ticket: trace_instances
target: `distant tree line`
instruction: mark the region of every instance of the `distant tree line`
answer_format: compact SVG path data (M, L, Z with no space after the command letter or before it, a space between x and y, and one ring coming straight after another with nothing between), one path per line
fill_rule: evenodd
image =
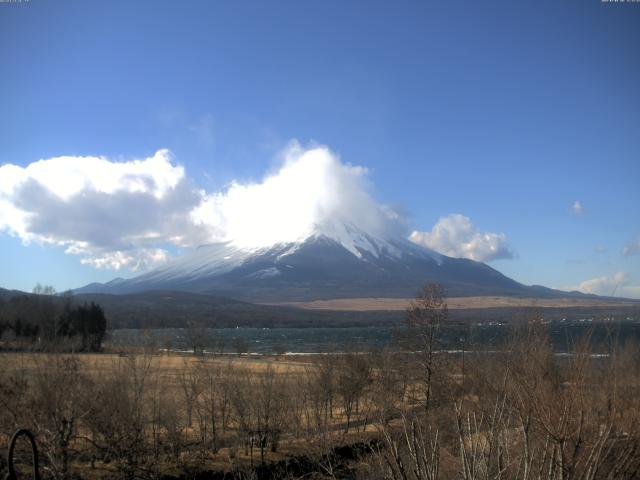
M6 299L0 298L0 340L9 343L39 345L43 348L65 345L75 351L99 351L106 333L106 317L100 305L93 303L75 304L72 295L67 293L57 296L53 287L38 285L33 290L33 294L19 294Z

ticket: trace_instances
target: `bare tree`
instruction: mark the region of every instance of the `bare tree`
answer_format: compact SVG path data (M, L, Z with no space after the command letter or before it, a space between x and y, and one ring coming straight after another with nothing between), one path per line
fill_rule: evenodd
M432 397L435 366L434 357L436 346L436 336L442 323L446 321L448 312L444 291L440 284L427 283L407 308L405 322L409 331L409 345L418 362L419 370L419 381L422 386L423 401L425 410L429 410Z
M404 376L406 369L399 365L394 354L386 351L378 352L373 358L374 372L372 390L372 398L377 410L377 416L381 424L385 424L395 416L403 400L404 394Z
M213 362L200 359L197 363L193 364L198 378L199 388L199 394L195 405L198 418L200 437L202 448L211 449L214 453L218 451L221 433L225 432L229 406L229 393L225 376L225 367Z
M48 459L48 469L53 477L59 479L70 478L70 450L73 442L77 436L79 423L87 413L86 408L82 399L88 393L90 382L81 372L78 358L71 356L50 355L46 357L44 362L37 361L33 384L30 409L35 430L39 440Z
M190 429L192 426L193 408L201 391L201 379L196 369L190 362L188 358L183 361L183 367L178 377L180 388L183 395L187 418L187 425Z
M342 357L338 371L337 380L337 391L342 401L343 410L346 417L345 432L349 431L353 414L359 414L360 402L366 387L369 385L371 377L371 367L368 355L355 353L346 354Z
M193 351L194 355L202 354L208 343L208 333L204 323L193 321L192 320L187 322L184 332L184 337L189 348Z
M147 433L148 413L145 407L149 394L148 390L151 373L151 357L147 356L139 358L132 356L121 357L114 361L112 367L96 386L92 393L94 397L100 399L99 403L89 401L89 413L85 416L84 423L90 433L86 439L108 460L116 460L116 466L124 478L129 480L138 476L143 469L148 452Z

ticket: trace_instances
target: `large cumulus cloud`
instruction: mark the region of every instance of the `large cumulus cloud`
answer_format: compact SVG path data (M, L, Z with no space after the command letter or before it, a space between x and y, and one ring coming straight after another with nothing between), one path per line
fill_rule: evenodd
M191 246L206 239L206 231L191 222L187 213L200 203L201 195L186 177L183 167L174 164L168 151L162 150L147 159L115 162L103 157L58 157L35 162L24 168L9 164L0 167L0 229L19 237L26 243L35 242L65 246L68 253L81 255L83 262L99 267L119 269L125 267L135 270L165 260L167 255L161 245Z
M410 237L413 242L425 246L445 255L475 260L484 262L502 258L513 258L513 253L507 243L506 235L502 233L483 232L478 230L469 217L459 214L451 214L445 217L440 218L431 231L414 231Z

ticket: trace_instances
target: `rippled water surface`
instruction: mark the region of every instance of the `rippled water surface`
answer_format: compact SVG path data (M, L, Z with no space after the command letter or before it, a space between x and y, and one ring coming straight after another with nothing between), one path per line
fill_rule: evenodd
M288 328L266 329L258 328L208 329L196 332L206 346L205 350L233 353L240 351L265 354L280 353L320 353L354 351L365 351L374 348L392 347L407 331L400 327L353 327L349 328ZM603 352L612 342L623 344L629 340L640 341L640 321L627 321L616 323L603 323L577 322L570 324L555 322L546 326L557 352L568 352L581 337L590 333L594 347ZM469 326L441 326L438 337L439 348L446 350L498 349L511 337L513 330L509 325L488 324ZM154 330L115 330L110 333L109 343L112 347L149 345L176 350L189 350L189 338L195 332L184 329L158 329Z

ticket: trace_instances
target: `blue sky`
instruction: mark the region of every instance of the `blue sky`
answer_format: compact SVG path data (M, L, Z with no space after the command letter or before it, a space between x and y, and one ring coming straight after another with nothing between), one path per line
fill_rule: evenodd
M302 146L325 145L343 162L366 167L372 197L405 213L413 230L432 233L441 218L457 213L467 218L475 235L493 235L507 254L484 258L494 267L523 283L559 287L580 286L600 294L620 283L625 295L640 295L640 4L577 0L558 1L354 2L334 1L96 2L32 0L24 3L0 3L0 164L25 168L41 159L60 157L104 157L115 163L150 158L163 148L169 150L173 165L182 165L190 183L207 192L223 191L230 182L257 182L278 168L279 154L296 138ZM29 290L37 282L51 284L59 290L133 274L127 267L116 270L81 263L79 254L64 252L75 239L58 236L55 241L26 241L6 224L0 234L0 287ZM184 248L163 238L158 246L173 256Z

